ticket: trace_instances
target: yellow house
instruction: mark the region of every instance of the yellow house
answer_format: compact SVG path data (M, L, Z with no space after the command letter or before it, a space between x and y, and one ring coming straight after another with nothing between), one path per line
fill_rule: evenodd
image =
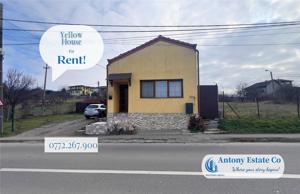
M197 87L199 84L199 77L198 52L196 45L168 38L159 35L158 37L118 56L108 60L107 71L107 89L108 94L107 99L107 118L109 123L113 120L124 119L128 120L140 128L145 129L183 129L187 127L190 114L198 114L198 96Z

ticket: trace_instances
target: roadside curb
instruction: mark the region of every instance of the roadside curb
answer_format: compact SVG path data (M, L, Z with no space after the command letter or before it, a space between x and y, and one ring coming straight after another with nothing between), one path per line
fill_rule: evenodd
M183 138L185 137L177 138L149 138L135 137L119 138L114 136L113 138L107 138L99 137L99 143L270 143L274 142L281 143L300 143L300 138L277 137L222 137L214 137L192 138ZM44 142L44 138L39 138L41 139L0 139L0 143L42 143Z

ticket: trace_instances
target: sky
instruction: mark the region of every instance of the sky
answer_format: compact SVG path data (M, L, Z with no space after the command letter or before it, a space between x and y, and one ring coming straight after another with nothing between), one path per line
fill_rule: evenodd
M4 5L4 18L56 22L88 24L157 25L205 25L250 23L295 21L300 19L300 0L214 0L86 0L0 0ZM191 43L196 44L199 51L200 65L200 84L218 84L219 90L228 93L234 93L238 85L242 83L249 85L270 79L270 74L265 69L272 71L275 79L286 79L293 80L295 85L300 86L300 24L293 26L260 30L229 30L219 33L206 33L190 35L168 36L176 39ZM124 41L117 38L141 36L169 35L171 32L148 32L146 33L101 33L103 39L111 39L104 42L104 51L102 59L92 68L84 70L71 70L66 72L54 82L51 81L51 68L48 73L47 88L57 90L67 86L80 84L96 87L99 80L101 85L105 85L107 59L112 58L151 39L151 37ZM36 80L36 86L42 87L44 78L44 63L40 56L38 44L34 45L5 45L17 43L38 43L43 32L15 31L4 31L4 73L10 68L16 68L25 73L33 76ZM41 29L46 30L54 25L4 21L4 28L31 29ZM292 45L265 45L272 43L299 43ZM106 27L94 27L98 30L118 30ZM261 44L254 46L237 46L247 44ZM236 46L219 46L221 45L236 45ZM129 30L125 28L121 30Z

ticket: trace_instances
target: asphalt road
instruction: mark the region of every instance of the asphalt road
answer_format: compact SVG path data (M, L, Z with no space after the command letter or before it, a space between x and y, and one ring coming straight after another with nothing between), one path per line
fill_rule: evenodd
M151 171L185 171L200 172L202 158L207 154L279 154L285 159L285 174L300 174L300 144L296 143L287 144L285 143L255 143L199 144L100 144L99 154L68 154L64 153L56 154L45 154L43 148L43 144L9 143L1 143L1 169L5 168L28 169L45 169L57 171L65 169L82 170L128 170ZM300 178L287 178L263 180L237 180L233 179L221 180L217 180L207 179L202 176L142 174L119 174L87 173L84 171L75 173L61 172L8 172L0 171L1 177L0 194L14 194L21 193L25 194L72 193L80 194L89 193L117 194L132 193L141 194L145 193L149 194L168 193L173 194L180 193L207 193L212 194L217 193L228 194L247 193L264 194L275 193L296 194L300 193Z

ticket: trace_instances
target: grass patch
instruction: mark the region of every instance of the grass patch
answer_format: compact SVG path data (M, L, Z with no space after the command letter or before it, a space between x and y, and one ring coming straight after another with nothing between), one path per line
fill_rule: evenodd
M292 103L288 104L275 104L270 101L263 101L259 103L260 105L260 112L261 118L266 119L284 119L297 118L297 105ZM257 107L255 102L229 102L229 103L235 110L239 115L242 118L250 118L257 119ZM226 103L225 104L225 118L236 118L236 116ZM222 102L220 102L219 105L220 110L222 113Z
M62 114L60 115L53 115L41 116L37 116L29 118L23 119L17 119L15 122L15 133L11 132L11 122L4 122L4 133L2 136L0 133L0 137L9 136L15 135L41 126L52 123L56 123L73 120L79 119L84 117L83 116L82 114Z
M220 119L219 128L229 133L300 133L300 119L295 118L285 119L240 119L230 118L226 118L221 120Z

